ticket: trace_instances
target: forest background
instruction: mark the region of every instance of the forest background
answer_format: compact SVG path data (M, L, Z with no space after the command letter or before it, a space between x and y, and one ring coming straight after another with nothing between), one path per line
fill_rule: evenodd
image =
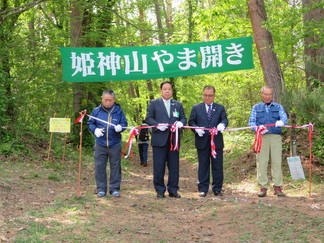
M197 161L192 132L186 128L182 135L181 157L192 164L182 163L181 168L187 169L189 180L182 183L186 199L174 203L178 213L167 207L164 202L153 201L152 183L147 171L143 171L127 160L122 160L124 179L123 196L119 202L95 201L93 193L84 195L85 201L76 201L70 198L76 191L74 178L77 174L77 163L79 156L80 124L72 125L72 131L67 137L65 165L61 164L64 139L63 134L55 134L50 152L51 162L47 161L49 141L49 117L70 117L73 122L84 108L90 113L100 102L103 89L113 89L127 117L129 126L139 126L145 116L149 101L160 96L159 84L168 79L174 86L174 98L182 102L188 117L193 105L202 101L202 87L207 84L216 86L215 102L225 106L229 121L229 128L246 127L252 106L260 101L260 88L266 84L274 88L275 100L283 105L290 117L295 113L297 125L315 123L313 136L314 190L315 195L322 195L324 137L323 133L324 107L323 97L324 59L323 1L319 0L150 0L38 0L34 1L16 0L0 0L0 200L0 242L20 236L21 242L26 242L26 238L36 240L28 242L42 242L51 237L70 237L78 242L80 234L88 242L98 236L93 225L101 229L100 237L106 238L108 233L121 240L127 233L130 241L137 237L149 237L148 242L168 240L179 236L166 234L161 238L156 238L156 232L148 233L152 225L161 222L156 228L168 227L169 222L182 216L192 218L184 227L189 227L188 232L198 231L196 235L178 232L188 240L209 238L213 233L199 231L196 226L197 217L202 216L200 223L208 227L214 224L218 216L223 219L246 214L246 218L233 218L223 240L239 237L241 242L271 240L297 242L321 242L322 219L318 218L322 201L318 198L308 201L292 198L282 201L271 198L261 202L242 194L243 190L254 191L244 185L236 195L229 185L225 191L226 198L221 203L209 197L206 201L191 200L196 173L194 165ZM62 63L59 47L126 47L183 44L253 36L253 51L255 69L166 79L83 83L62 83ZM254 135L251 131L224 132L225 144L225 184L255 177L255 167L254 156L251 151ZM83 129L84 183L89 191L93 188L92 147L94 143L94 137L84 124ZM307 182L293 182L287 170L286 157L291 155L291 129L284 129L284 145L285 187L291 194L303 189L303 196L307 195ZM301 156L304 168L307 173L310 152L307 129L297 129L297 155ZM148 231L128 230L138 224L138 216L147 213L148 226L142 226ZM37 219L53 217L53 213L61 215L58 225L51 223L45 226ZM134 181L145 184L148 195L142 198L134 188ZM73 230L64 224L66 217L72 217L78 222ZM132 199L148 202L145 209L133 203ZM71 214L67 216L64 212L75 213L82 211L81 219ZM231 229L235 222L240 229L236 234ZM111 216L111 220L98 221L104 211L106 219ZM224 229L220 222L211 230ZM123 132L123 141L127 142L128 134ZM110 224L118 216L118 225ZM303 209L302 214L296 213L299 206ZM256 224L250 229L251 217ZM172 224L165 232L173 232ZM164 218L160 212L171 213ZM126 211L128 218L119 214ZM305 224L313 228L308 232ZM80 222L85 222L83 227L78 227ZM138 172L139 178L132 176ZM70 231L72 236L66 236Z
M81 110L92 111L100 102L100 97L104 89L113 89L127 117L130 126L139 126L146 113L147 104L150 100L159 96L159 85L163 80L146 80L92 83L62 83L62 65L58 47L123 47L180 44L253 36L256 44L253 49L255 69L249 70L168 79L174 84L174 98L182 102L188 116L193 105L201 101L201 88L207 84L217 87L216 102L225 105L231 128L246 126L252 105L260 101L260 88L266 84L273 86L275 93L275 101L282 103L288 114L295 113L297 117L297 124L315 123L315 130L321 132L323 128L323 42L323 1L307 0L240 1L236 0L222 1L187 0L179 1L144 0L140 1L70 1L62 0L52 1L38 0L33 2L2 0L0 14L0 133L1 139L0 154L30 154L33 141L47 143L48 137L49 118L53 116L76 118ZM241 132L227 136L229 150L234 147L241 148L239 144L230 142L246 138L250 144L250 132ZM315 137L315 155L322 159L323 134ZM72 147L79 142L79 128L74 126L68 142ZM83 141L85 147L91 147L94 141L93 136L85 131ZM184 141L191 145L192 133L186 132Z
M314 123L316 131L314 153L322 162L323 128L323 41L323 2L317 0L263 1L194 1L190 0L178 1L145 0L141 1L50 1L40 0L32 2L3 0L1 4L0 17L1 26L0 39L0 134L1 138L0 153L5 155L16 154L24 155L32 154L33 142L47 144L49 120L51 116L76 118L81 110L85 109L89 112L100 103L100 97L103 90L108 88L114 90L131 126L139 126L146 113L147 104L150 100L159 96L159 85L163 80L145 80L92 83L62 83L62 65L58 47L122 47L179 44L253 36L256 44L254 48L255 69L168 79L174 84L174 98L182 102L188 116L193 105L201 101L201 88L207 84L216 86L216 102L225 105L231 128L246 126L252 105L260 101L260 88L267 83L274 88L275 95L274 100L283 104L288 114L295 113L297 118L297 124ZM241 139L251 143L251 132L245 131L227 136L227 150L247 148L233 141ZM78 126L74 126L68 142L72 149L79 141ZM91 148L94 141L92 133L84 132L83 137L83 146ZM193 134L186 131L184 140L190 148Z

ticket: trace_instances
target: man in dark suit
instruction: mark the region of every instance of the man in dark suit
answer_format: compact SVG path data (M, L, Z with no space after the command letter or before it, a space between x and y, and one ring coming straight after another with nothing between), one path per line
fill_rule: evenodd
M174 143L176 133L171 134L170 125L175 124L178 130L186 124L186 120L184 110L182 104L175 100L171 99L173 92L172 85L168 80L160 85L161 98L155 99L151 101L147 109L146 121L148 125L153 126L159 125L157 127L152 129L152 136L151 143L153 150L153 182L158 198L164 198L165 196L166 187L164 181L165 169L165 165L167 165L169 173L167 188L170 197L178 198L182 197L178 193L179 185L178 187L179 179L179 151L170 151L170 135L174 136L172 140ZM180 133L178 133L178 140L180 143Z
M211 135L208 130L197 128L194 130L195 136L195 144L198 155L198 186L199 196L204 197L207 195L209 189L210 179L210 163L212 170L212 190L215 196L222 196L223 176L223 149L224 145L222 132L228 125L227 115L224 106L214 103L215 93L215 88L212 86L205 86L203 89L203 100L204 102L194 105L190 114L189 125L194 127L211 128L217 128L217 135L214 136L214 142L216 146L216 157L211 155Z

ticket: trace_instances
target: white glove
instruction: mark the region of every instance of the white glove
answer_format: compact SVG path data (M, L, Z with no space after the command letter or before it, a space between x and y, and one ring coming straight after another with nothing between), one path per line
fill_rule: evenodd
M183 123L181 121L177 121L175 124L178 129L179 127L179 129L183 127Z
M166 131L164 130L168 129L167 123L159 123L157 129L161 131Z
M115 131L117 132L121 132L122 130L122 126L119 124L115 126Z
M280 120L278 120L277 122L276 120L275 126L278 127L283 127L284 126L284 122Z
M263 132L262 130L261 133L262 135L266 134L268 131L268 129L262 125L261 124L260 128L264 128Z
M202 137L205 133L206 132L202 129L195 129L195 130L199 137Z
M95 136L98 137L98 138L103 136L104 134L103 135L104 128L96 128L94 132Z
M219 123L217 126L217 130L220 132L223 132L225 128L225 125L223 123Z

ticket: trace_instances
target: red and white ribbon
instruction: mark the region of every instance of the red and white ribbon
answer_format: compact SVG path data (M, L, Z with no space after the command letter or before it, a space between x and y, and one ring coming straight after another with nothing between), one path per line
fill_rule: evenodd
M170 151L178 151L179 149L179 143L178 139L179 129L176 125L177 122L173 123L170 129L171 132L170 137ZM175 139L173 138L175 135Z
M217 154L216 149L216 144L214 142L214 136L218 134L218 132L217 128L212 128L209 133L211 134L210 145L211 143L211 156L214 158L216 158Z
M256 129L256 133L254 142L252 146L252 151L255 153L260 153L261 148L262 144L262 132L266 130L266 127L262 125L263 126L258 126Z
M270 124L266 125L263 125L263 127L259 126L246 127L232 128L227 128L223 131L234 131L252 129L256 129L255 139L253 144L252 149L255 153L259 153L261 149L262 143L262 136L261 132L265 130L267 126L275 126L275 124ZM172 124L167 124L166 126L169 126L171 131L170 140L170 151L175 151L179 150L179 129L176 125L176 123ZM139 134L139 130L143 128L149 128L158 127L159 125L153 126L129 127L122 127L126 129L131 129L130 136L126 145L125 150L128 148L127 156L126 154L125 156L126 159L131 153L132 144L131 142L133 137ZM192 127L193 126L184 126L181 128L192 129L199 129L208 130L211 135L211 142L210 140L211 148L211 156L215 158L217 154L216 151L216 146L214 142L214 136L217 135L218 131L216 128ZM87 114L85 109L84 111L80 112L80 116L73 122L76 124L83 121L84 116L88 116L90 118L94 119L111 126L116 126L116 125L103 120L93 116ZM313 128L314 124L310 123L299 126L292 126L288 125L282 126L288 128L301 128L308 127L309 135L309 140L312 141L312 136ZM165 124L159 126L165 126Z
M139 130L133 127L130 132L130 135L127 143L125 147L124 152L121 153L124 154L124 157L125 159L129 157L129 156L132 152L132 141L134 136L139 135ZM125 156L125 151L127 150L127 154Z
M80 116L74 121L74 124L80 123L84 122L83 121L84 116L88 115L86 114L86 110L83 111L79 112Z

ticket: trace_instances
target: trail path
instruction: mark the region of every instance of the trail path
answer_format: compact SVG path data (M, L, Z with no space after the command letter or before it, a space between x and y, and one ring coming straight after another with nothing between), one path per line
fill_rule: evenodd
M237 184L226 184L223 197L216 197L210 193L204 199L198 196L196 181L197 166L182 159L180 163L180 189L181 199L170 198L158 199L154 190L152 180L152 161L150 160L147 167L141 167L136 156L131 162L132 170L124 171L120 198L105 197L99 199L94 192L95 187L92 164L88 163L82 174L82 199L75 199L77 191L76 182L76 172L65 171L58 181L49 179L41 173L53 173L42 167L27 166L25 171L17 171L15 166L7 168L6 177L0 180L0 242L13 242L17 236L27 234L32 223L45 225L49 229L56 229L41 238L45 242L179 242L274 242L283 240L280 235L287 234L289 240L319 242L323 241L323 197L308 198L300 195L291 195L289 190L286 198L278 198L270 191L268 196L264 198L257 198L254 185L247 181ZM312 232L300 238L306 227ZM61 225L58 230L54 223Z

